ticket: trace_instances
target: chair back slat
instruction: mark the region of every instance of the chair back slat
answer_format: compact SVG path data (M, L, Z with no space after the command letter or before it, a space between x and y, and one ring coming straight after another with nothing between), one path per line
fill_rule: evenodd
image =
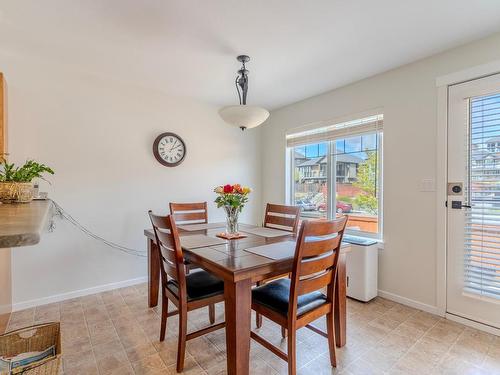
M347 217L343 217L336 220L328 220L308 221L309 225L307 226L307 230L305 234L306 237L322 237L320 236L326 237L331 236L335 234L344 230L345 226L344 221L347 221Z
M306 242L304 242L302 253L303 257L310 257L317 256L330 251L338 247L340 240L339 236L335 235L335 236L327 238L313 236L308 238Z
M176 254L174 249L175 247L175 242L171 234L164 232L157 228L157 236L159 247L160 255L161 259L160 260L163 264L166 273L171 277L176 280L178 279L176 264Z
M315 291L319 290L330 284L332 281L333 272L330 268L330 270L317 273L316 275L307 277L303 279L301 277L297 290L298 296L305 294Z
M151 209L148 213L153 226L153 229L158 229L167 233L170 233L170 229L171 225L169 220L167 220L167 216L160 216L152 214L152 213Z
M187 224L196 222L197 223L201 223L205 221L205 213L201 212L177 212L174 216L177 222Z
M165 289L169 276L177 282L179 286L179 298L184 300L187 296L186 291L186 285L184 261L182 249L180 243L177 227L174 219L172 215L162 216L155 215L149 210L149 215L152 223L157 245L159 250L160 260L160 265L162 284Z
M329 268L334 261L335 254L334 250L329 252L325 253L320 256L308 258L307 259L303 258L300 270L300 276L306 276L320 272L324 271L324 270Z
M208 217L207 202L191 203L175 203L171 202L169 205L171 214L175 218L176 223L181 224L191 224L208 223Z
M290 299L290 303L289 310L290 314L296 314L297 308L297 300L299 296L308 293L327 287L328 293L327 302L332 302L334 288L341 243L347 220L347 216L339 219L327 221L304 221L300 229L297 242L294 263L291 280Z
M271 225L286 227L287 227L289 231L295 224L295 219L290 217L278 216L272 215L268 215L266 218L265 226L267 227Z
M176 263L171 262L167 259L166 258L162 258L161 260L163 263L164 270L165 274L169 276L173 279L177 281L178 281L177 268L175 264Z
M292 206L272 204L268 203L266 207L264 222L264 227L265 227L283 230L295 233L297 230L299 219L300 211L300 207L296 206Z

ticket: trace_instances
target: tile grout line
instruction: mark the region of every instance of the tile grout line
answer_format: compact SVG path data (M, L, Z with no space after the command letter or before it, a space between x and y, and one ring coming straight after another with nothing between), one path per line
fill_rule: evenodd
M89 335L89 338L91 342L91 346L94 357L96 364L97 370L99 374L103 375L99 366L95 353L94 346L92 342L92 340L90 336L90 331L88 327L87 315L86 314L84 309L84 316L86 323ZM111 318L108 311L106 306L102 298L101 294L97 294L97 295L102 302L107 314L111 321Z
M96 368L99 374L100 374L100 372L97 363L90 336L90 331L89 331L87 322L86 317L81 299L79 297L77 300L80 306L84 319L83 321L85 325L87 332L90 344L90 346L94 360ZM63 361L63 370L65 374L67 372L65 367L64 360ZM62 315L62 305L61 304L59 308L60 310L60 314ZM62 320L62 316L61 317L61 323L63 323Z
M444 359L445 358L447 354L449 354L451 350L458 341L463 334L464 334L465 330L465 328L457 337L453 342L448 349L443 355L441 359L439 361L433 368L434 368L441 364ZM445 320L446 322L446 319Z
M492 345L491 342L488 347L488 349L484 355L484 357L481 362L481 365L477 365L471 362L464 358L461 358L463 361L470 365L476 367L474 368L484 369L482 366L487 356ZM464 325L465 328L460 334L450 347L448 351L445 354L445 355L450 353L451 350L459 340L465 333L469 327L465 326ZM460 324L462 323L457 323Z
M132 369L135 375L136 374L137 374L136 370L133 365L128 356L127 351L123 344L122 340L116 328L116 326L114 320L110 317L110 319L117 337L120 343L122 349L127 359L128 363ZM119 295L126 307L129 308L129 307L122 294L120 290L121 289L118 289ZM104 300L103 301L108 315L110 315L107 306ZM164 364L165 364L161 357L160 358ZM141 326L141 331L143 331L142 328ZM134 317L134 321L136 321L135 319ZM148 339L149 341L149 336Z
M428 332L438 324L441 320L437 320L433 325L428 328L418 340L408 348L405 352L386 372L387 373L388 373L397 365L399 361L405 357L411 350L413 348L419 343L420 343ZM418 310L414 315L415 315L419 312L423 312L422 310ZM438 364L436 364L431 367L433 368ZM403 322L399 325L401 325L405 322Z
M377 341L375 343L367 352L375 349L376 346L386 339L389 334L392 333L405 322L412 316L417 314L417 313L422 310L416 310L402 322L401 322L390 331ZM370 323L380 318L383 318L386 314L399 305L400 304L396 304L383 313L382 313L380 317L375 318L367 322L367 325L370 325ZM349 363L350 366L356 360L360 360L363 355L361 354ZM399 360L402 356L389 368L389 370L383 371L381 372L386 373L391 369ZM348 365L346 367L345 371L347 369Z

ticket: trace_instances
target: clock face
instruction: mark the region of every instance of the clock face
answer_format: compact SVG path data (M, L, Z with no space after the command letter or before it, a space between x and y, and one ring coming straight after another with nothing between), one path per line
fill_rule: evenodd
M156 139L153 145L153 152L156 159L162 164L166 166L173 167L179 165L183 160L186 154L186 147L184 141L176 134L167 132L159 135Z

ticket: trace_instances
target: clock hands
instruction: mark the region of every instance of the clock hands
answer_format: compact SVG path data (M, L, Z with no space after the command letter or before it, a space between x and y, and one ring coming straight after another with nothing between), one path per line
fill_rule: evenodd
M172 146L169 151L170 153L175 147L176 149L175 145L177 144L177 140L175 140L174 144Z

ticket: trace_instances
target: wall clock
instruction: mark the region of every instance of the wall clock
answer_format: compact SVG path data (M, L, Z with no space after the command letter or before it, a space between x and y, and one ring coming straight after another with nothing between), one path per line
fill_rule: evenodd
M165 166L174 167L180 164L184 160L186 153L186 147L184 142L180 136L170 132L166 132L159 135L155 140L153 146L153 153L158 162Z

